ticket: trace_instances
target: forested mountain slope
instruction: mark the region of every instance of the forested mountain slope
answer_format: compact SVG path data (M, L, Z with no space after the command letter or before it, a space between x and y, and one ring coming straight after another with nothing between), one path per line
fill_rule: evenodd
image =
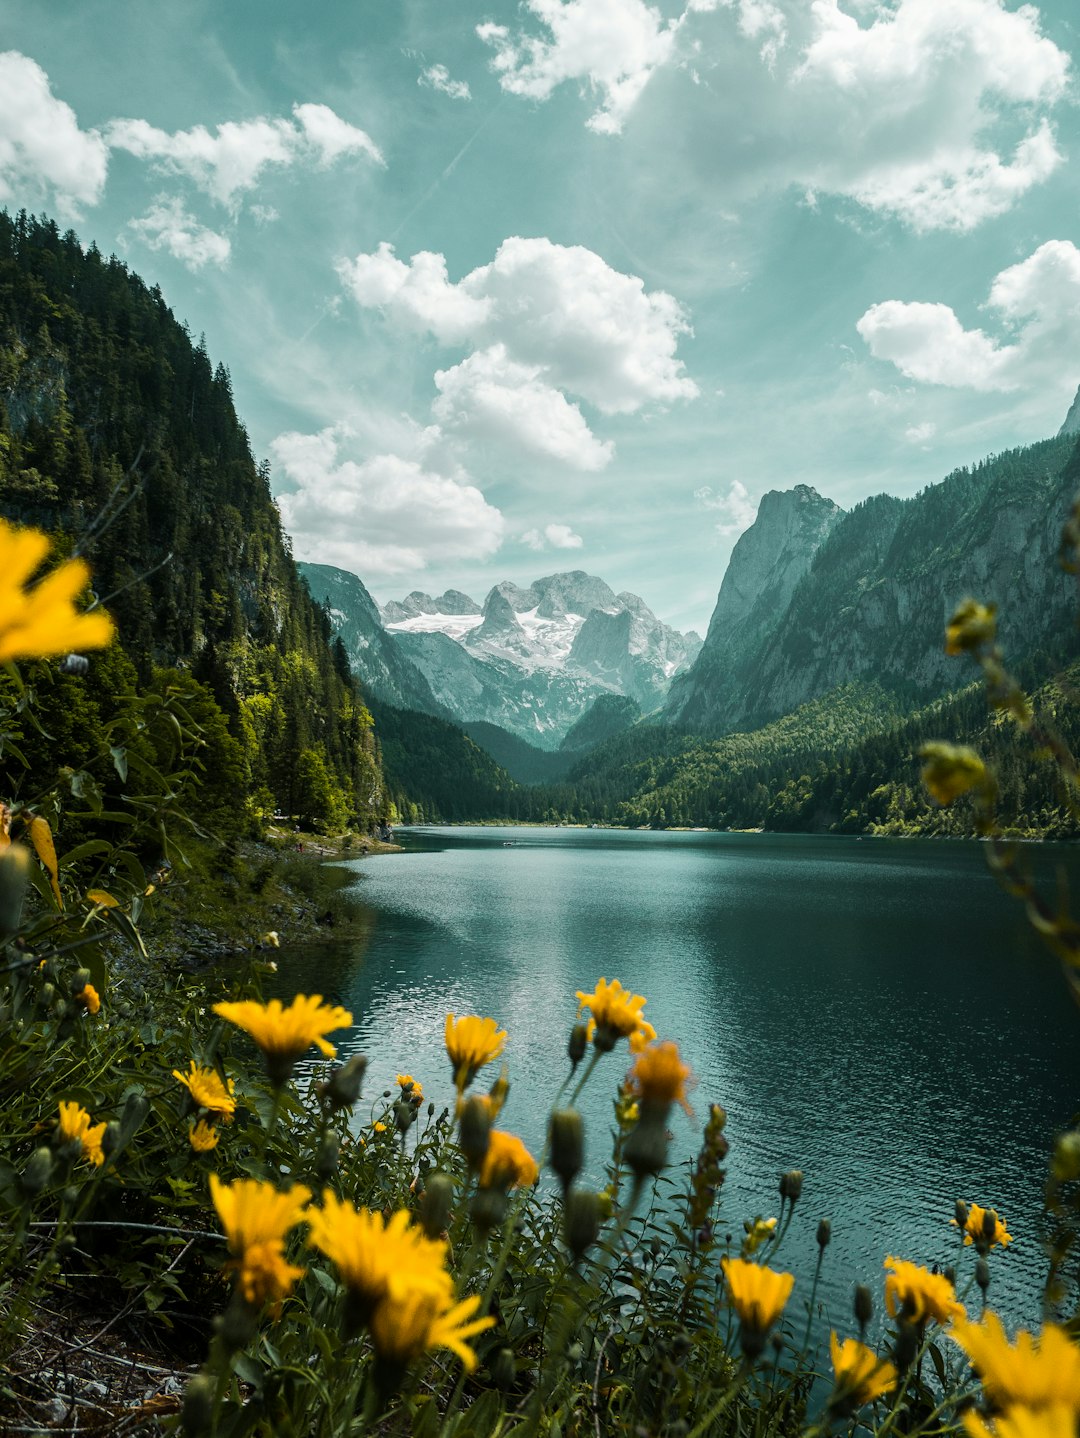
M234 409L229 375L174 317L157 289L48 221L0 212L0 512L13 521L62 532L91 562L98 591L117 621L121 643L143 687L162 669L182 671L225 715L237 752L241 790L231 795L237 812L256 817L279 807L321 822L371 824L387 811L370 717L342 649L333 647L330 625L298 574L268 486L268 470L255 464L246 433Z
M904 500L876 495L845 514L804 487L777 496L738 544L722 586L713 623L694 668L674 684L665 716L687 730L715 734L761 725L849 683L878 683L913 704L927 702L958 686L957 673L941 649L944 624L958 602L971 593L1000 607L1002 640L1012 654L1023 654L1045 676L1067 655L1075 603L1074 588L1056 561L1062 526L1077 486L1071 434L992 457ZM795 536L805 560L803 573L786 597L759 585L745 611L737 613L729 592L745 586L749 559L762 564L753 544L758 526L773 526L775 508L811 512L817 522Z

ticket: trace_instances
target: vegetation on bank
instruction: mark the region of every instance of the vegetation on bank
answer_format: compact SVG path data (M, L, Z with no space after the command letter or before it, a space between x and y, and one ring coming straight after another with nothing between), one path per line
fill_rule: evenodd
M829 1260L830 1224L805 1210L802 1173L789 1171L740 1230L723 1198L729 1151L722 1105L701 1098L696 1153L672 1154L667 1122L674 1103L689 1108L691 1076L674 1041L651 1028L645 998L604 979L567 1001L547 1040L567 1052L566 1075L556 1094L527 1096L552 1107L546 1144L535 1156L502 1124L511 1075L498 1069L506 1035L493 1017L446 1015L444 1039L457 1097L453 1111L424 1104L424 1076L401 1072L394 1097L367 1119L356 1112L366 1061L359 1055L298 1084L295 1065L314 1045L328 1061L352 1014L313 995L263 1003L258 982L273 955L273 933L242 972L193 974L159 963L142 932L142 917L167 873L191 873L185 845L205 731L169 687L104 735L105 750L59 769L50 786L16 785L0 821L0 1089L7 1121L0 1149L0 1357L5 1373L0 1405L9 1430L326 1438L373 1433L465 1438L614 1434L688 1438L872 1433L880 1438L1073 1438L1080 1415L1080 1126L1057 1140L1047 1185L1051 1248L1042 1329L1010 1338L986 1298L1014 1227L984 1193L957 1202L955 1266L936 1273L911 1254L883 1254L880 1284L855 1290L851 1313L831 1335L828 1360L810 1346L818 1275ZM76 631L72 597L24 573L0 586L0 653L9 661L0 712L5 772L31 773L14 733L36 732L37 694ZM980 661L994 712L1051 754L1075 798L1077 765L1002 668L990 612L976 605L956 619L949 643ZM923 746L926 783L939 804L970 795L982 832L997 835L997 784L982 755L943 741ZM1080 932L1066 913L1033 893L1008 845L994 845L1001 873L1028 905L1080 996ZM583 1184L582 1089L606 1083L612 1099L611 1148L602 1187ZM88 780L131 732L133 780L98 804ZM795 1225L813 1224L819 1255L813 1274L784 1267L784 1242ZM54 842L56 814L85 826L73 848ZM121 937L133 958L109 964L105 950ZM152 835L162 857L149 874L141 862ZM176 748L154 747L158 725L173 733ZM884 1312L884 1336L871 1343L871 1319Z

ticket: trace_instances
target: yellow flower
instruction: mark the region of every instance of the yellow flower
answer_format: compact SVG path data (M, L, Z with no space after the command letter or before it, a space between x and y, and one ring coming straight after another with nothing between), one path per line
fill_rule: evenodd
M88 982L74 997L77 1002L84 1006L91 1015L96 1015L101 1007L100 997L94 986Z
M83 1157L95 1166L101 1166L104 1162L102 1140L106 1127L106 1122L92 1126L90 1114L76 1102L60 1101L59 1106L58 1134L62 1142L79 1142Z
M283 1193L269 1183L251 1179L239 1180L231 1185L223 1184L214 1173L209 1179L211 1196L225 1231L233 1261L230 1266L237 1270L240 1290L245 1300L254 1307L284 1298L305 1270L286 1263L284 1252L284 1239L289 1230L302 1218L311 1193L300 1184Z
M505 1191L511 1187L531 1186L538 1180L539 1170L536 1161L528 1152L520 1138L500 1130L491 1130L488 1147L479 1175L479 1187L484 1188L497 1188Z
M1076 1438L1076 1418L1074 1410L1064 1404L1037 1410L1022 1406L1014 1406L995 1418L993 1428L974 1411L969 1410L963 1414L964 1427L970 1438Z
M625 990L617 979L609 983L601 977L594 992L577 991L580 1015L587 1007L590 1013L589 1036L600 1051L610 1051L620 1037L628 1037L632 1051L639 1051L656 1038L655 1030L643 1018L641 1012L646 1000Z
M399 1297L413 1291L426 1291L452 1297L453 1282L445 1267L447 1243L427 1238L420 1228L413 1226L408 1210L399 1210L387 1221L380 1212L355 1208L328 1189L324 1192L322 1208L308 1210L309 1243L333 1261L343 1284L362 1305L364 1322L372 1309L390 1293Z
M640 1100L668 1106L677 1100L687 1112L691 1112L686 1096L686 1085L691 1073L690 1067L682 1062L677 1044L669 1041L649 1045L640 1052L631 1070L630 1081Z
M851 1410L873 1401L891 1391L896 1385L898 1374L892 1363L878 1357L874 1351L854 1338L846 1338L841 1344L835 1331L831 1331L830 1350L834 1375L834 1400L837 1406L844 1406Z
M930 1319L944 1325L965 1316L965 1308L956 1299L953 1286L943 1274L933 1274L926 1268L899 1258L886 1257L884 1265L890 1272L885 1282L885 1298L887 1311L892 1316L900 1315L909 1322L920 1324Z
M90 578L88 565L81 559L64 560L51 573L28 589L27 583L44 560L50 548L50 539L38 530L13 527L0 518L0 662L21 658L36 658L107 646L114 636L114 624L103 611L87 614L76 612L73 601L86 587Z
M778 1222L776 1216L766 1219L759 1216L754 1219L752 1224L748 1219L744 1225L747 1234L742 1246L742 1257L747 1258L756 1252L758 1248L771 1239L774 1235Z
M924 744L919 751L919 756L924 762L921 774L923 783L939 806L945 807L965 793L989 784L989 776L982 760L976 751L969 746L936 741Z
M190 1065L190 1073L186 1075L177 1070L172 1070L172 1075L189 1090L192 1098L198 1106L229 1121L235 1111L234 1084L231 1079L225 1083L212 1068L198 1066L193 1059Z
M397 1074L396 1081L402 1091L402 1097L409 1102L419 1106L423 1099L423 1091L421 1083L408 1074Z
M996 1244L1004 1246L1013 1241L1012 1237L1007 1231L1005 1222L993 1209L985 1209L973 1202L968 1210L964 1226L964 1246L974 1243L982 1251L987 1251ZM956 1218L949 1220L952 1226L960 1227Z
M946 654L954 656L969 650L977 649L994 641L996 633L996 606L982 604L970 598L961 602L947 625L945 650Z
M382 1133L386 1131L386 1124L381 1121L376 1121L373 1126L373 1131L376 1133Z
M455 1304L452 1297L419 1289L413 1289L397 1296L391 1295L377 1307L370 1321L370 1334L379 1359L393 1365L407 1364L428 1349L442 1347L455 1351L469 1373L477 1366L476 1356L465 1340L493 1326L495 1321L491 1316L473 1317L481 1302L480 1296L475 1294Z
M205 1119L201 1119L189 1126L188 1134L190 1145L195 1152L208 1152L218 1145L219 1137L212 1122Z
M297 995L287 1009L277 998L265 1004L252 1000L221 1002L213 1006L214 1012L249 1033L264 1054L271 1079L281 1083L287 1078L293 1063L314 1043L327 1058L333 1058L337 1050L323 1037L327 1032L352 1024L352 1015L341 1006L324 1006L321 995Z
M965 1352L981 1379L986 1396L997 1406L1004 1408L1014 1404L1037 1409L1065 1404L1080 1415L1080 1349L1059 1326L1045 1325L1037 1340L1026 1330L1017 1334L1015 1342L1010 1344L998 1314L988 1310L979 1323L958 1319L948 1334Z
M403 1090L417 1086L417 1081L411 1075L405 1074L397 1074L396 1081L399 1087Z
M444 1032L446 1049L454 1071L455 1083L460 1093L468 1086L480 1068L502 1054L507 1032L499 1029L494 1019L465 1016L456 1020L452 1013L447 1013Z
M790 1296L795 1280L792 1274L779 1272L758 1264L739 1258L725 1258L720 1261L727 1280L730 1299L744 1329L759 1337L763 1337L776 1322Z

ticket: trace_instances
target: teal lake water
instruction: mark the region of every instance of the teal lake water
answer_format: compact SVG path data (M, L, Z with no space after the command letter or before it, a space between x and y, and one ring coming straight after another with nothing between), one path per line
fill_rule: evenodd
M615 977L648 1000L645 1012L662 1038L676 1038L697 1079L694 1122L676 1110L672 1156L689 1157L712 1100L728 1109L731 1147L718 1232L741 1235L743 1218L778 1213L777 1176L788 1167L805 1170L804 1194L778 1263L797 1272L796 1300L809 1298L818 1218L830 1217L834 1231L819 1291L826 1321L848 1326L852 1284L867 1281L879 1295L885 1254L973 1269L948 1222L956 1197L998 1208L1016 1238L1006 1253L994 1250L992 1300L1010 1319L1036 1322L1044 1262L1038 1239L1042 1186L1051 1138L1080 1106L1080 1016L1055 963L1031 933L1019 907L998 890L977 844L788 836L552 829L427 828L404 833L406 852L353 863L366 930L363 940L282 950L279 992L320 992L352 1010L355 1028L337 1036L340 1057L363 1051L370 1059L362 1116L401 1070L413 1074L440 1107L453 1096L442 1040L445 1012L493 1015L506 1030L512 1092L501 1122L535 1148L542 1142L549 1102L566 1072L565 1043L576 1012L575 991ZM590 1169L598 1179L609 1144L612 1096L627 1064L622 1046L603 1060L583 1099ZM1063 869L1080 895L1080 853L1033 847L1031 860L1052 884Z

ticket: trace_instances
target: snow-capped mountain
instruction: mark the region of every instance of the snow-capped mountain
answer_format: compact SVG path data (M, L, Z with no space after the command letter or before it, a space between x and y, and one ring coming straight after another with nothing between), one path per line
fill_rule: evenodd
M300 565L315 597L328 605L329 618L345 642L351 665L375 698L467 723L493 723L538 747L553 750L601 696L627 696L646 713L659 708L674 677L692 663L702 644L697 634L682 635L657 619L637 595L615 592L603 581L580 570L543 577L524 589L506 580L492 588L482 606L461 591L449 590L435 598L418 590L377 610L356 577L321 565Z

